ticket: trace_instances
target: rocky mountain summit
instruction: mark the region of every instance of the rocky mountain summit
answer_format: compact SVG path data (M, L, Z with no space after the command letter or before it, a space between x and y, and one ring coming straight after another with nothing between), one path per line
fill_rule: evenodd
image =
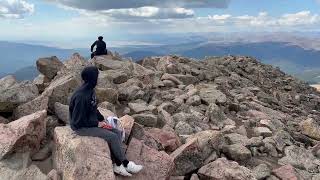
M0 180L40 180L44 179L59 180L120 180L125 179L148 180L180 180L184 179L199 180L298 180L303 179L320 180L320 151L317 145L320 140L320 94L316 89L269 65L263 64L251 57L238 56L212 57L199 61L178 56L148 57L137 63L123 60L116 55L99 56L87 61L78 54L74 54L68 61L62 63L55 57L42 58L37 61L37 67L41 75L32 82L27 81L19 83L10 75L0 80ZM126 132L126 139L123 147L128 158L144 166L143 171L129 179L114 175L108 144L100 138L76 136L69 127L68 107L70 96L81 83L80 73L83 68L91 65L97 66L100 71L98 83L96 90L99 103L99 109L105 117L115 115L119 117Z

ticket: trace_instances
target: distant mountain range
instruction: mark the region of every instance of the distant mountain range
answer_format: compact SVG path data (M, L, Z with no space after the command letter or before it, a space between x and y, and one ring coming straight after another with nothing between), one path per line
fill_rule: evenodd
M11 74L17 71L20 72L25 70L21 69L35 65L36 60L41 57L56 56L60 59L64 60L71 56L75 52L86 53L82 50L63 49L52 47L48 47L40 45L34 45L19 43L0 41L0 76L3 76L7 74Z
M136 61L140 60L148 56L159 56L171 54L181 55L198 59L202 59L208 56L241 55L255 57L265 63L280 67L284 71L306 81L310 83L320 83L320 52L314 49L310 49L286 42L239 42L217 43L208 42L203 40L199 41L192 41L181 44L175 44L156 46L130 46L118 48L109 48L110 50L119 52L121 54L125 57L129 57ZM0 77L9 74L15 74L18 80L33 79L38 73L34 66L36 60L40 57L52 56L54 55L58 57L62 60L69 58L74 52L78 52L88 58L88 53L87 49L63 49L34 45L6 42L0 42L0 51L1 55L0 68Z

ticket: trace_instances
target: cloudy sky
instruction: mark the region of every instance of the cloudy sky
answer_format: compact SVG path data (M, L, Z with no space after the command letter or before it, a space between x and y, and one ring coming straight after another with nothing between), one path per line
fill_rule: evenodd
M48 42L51 46L70 47L84 47L99 35L103 35L110 42L120 45L133 43L134 44L145 44L153 42L143 42L131 37L150 36L157 34L172 34L212 32L252 32L269 31L273 32L282 31L317 31L320 26L320 0L84 0L0 0L0 40L15 41L22 41L39 43Z

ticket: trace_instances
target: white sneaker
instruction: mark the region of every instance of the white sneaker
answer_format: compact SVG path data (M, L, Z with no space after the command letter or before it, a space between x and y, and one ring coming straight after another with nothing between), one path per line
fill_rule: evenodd
M122 164L119 166L118 167L115 163L113 166L113 169L114 173L124 176L132 177L131 176L133 175L129 173L128 173L126 169Z
M141 165L137 165L132 161L130 161L127 166L127 167L124 168L128 171L127 172L133 173L137 173L140 172L143 168L143 166Z

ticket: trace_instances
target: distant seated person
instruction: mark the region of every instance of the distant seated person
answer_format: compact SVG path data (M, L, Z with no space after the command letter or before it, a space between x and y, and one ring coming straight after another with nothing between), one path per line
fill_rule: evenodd
M103 40L103 37L101 36L99 36L97 41L94 42L91 47L91 58L93 58L95 56L103 55L107 55L108 53L106 48L106 44ZM93 50L96 45L96 50L94 53Z

